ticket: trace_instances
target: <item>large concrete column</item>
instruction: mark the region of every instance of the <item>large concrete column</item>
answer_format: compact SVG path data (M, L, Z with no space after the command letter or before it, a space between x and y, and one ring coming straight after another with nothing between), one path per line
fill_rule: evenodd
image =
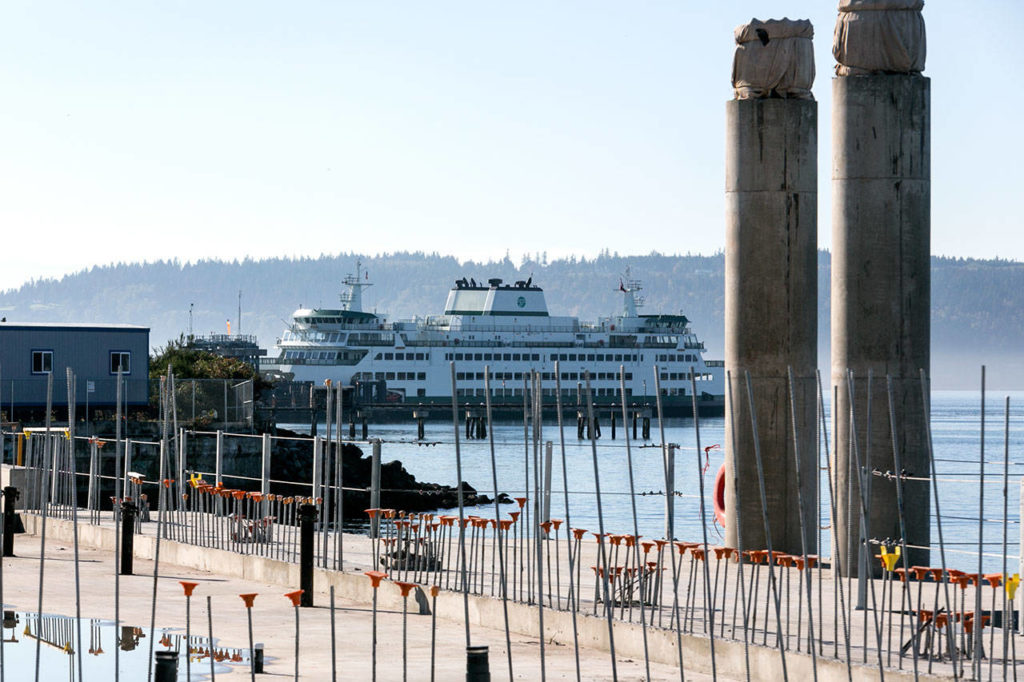
M817 104L811 99L737 99L726 104L726 234L725 363L731 377L726 396L726 545L748 549L766 548L766 543L746 372L751 374L754 412L763 466L772 549L793 553L801 553L795 447L798 442L809 553L816 551L816 421L815 376L817 349ZM794 440L787 371L791 367L796 378L796 423L798 440Z
M886 377L892 375L894 389L896 443L904 470L918 477L930 475L919 371L930 371L930 80L918 74L840 76L833 80L833 239L831 297L832 384L838 391L835 413L836 536L846 570L857 576L861 504L857 459L866 470L895 471ZM895 482L884 478L868 476L867 537L899 539L900 533ZM904 487L908 544L928 546L930 501L928 482L907 480ZM929 565L927 550L911 550L910 565ZM847 369L853 372L853 401L851 406Z

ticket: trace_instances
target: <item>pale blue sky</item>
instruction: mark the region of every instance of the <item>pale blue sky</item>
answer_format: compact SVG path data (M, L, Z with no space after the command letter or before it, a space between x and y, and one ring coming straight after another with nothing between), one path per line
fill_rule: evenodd
M476 259L537 252L592 255L605 248L622 253L713 253L724 245L724 102L731 97L732 29L751 18L810 18L816 28L819 116L819 244L830 246L830 117L831 43L836 1L755 2L382 2L97 2L8 2L0 29L0 221L3 237L0 289L103 263L177 257L184 260L419 249ZM1017 0L930 1L925 8L929 45L926 74L932 78L933 253L1024 260L1020 195L1024 137L1021 133L1024 6Z

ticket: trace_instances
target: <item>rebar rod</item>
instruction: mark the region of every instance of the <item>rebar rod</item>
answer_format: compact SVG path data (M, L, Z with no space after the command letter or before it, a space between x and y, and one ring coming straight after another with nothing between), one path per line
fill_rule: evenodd
M816 378L818 399L823 431L823 436L821 440L825 445L825 452L829 489L832 532L830 540L830 549L833 566L833 573L839 607L838 611L841 616L846 653L845 659L848 681L852 682L852 676L850 638L847 620L847 614L841 577L841 560L842 551L837 551L836 542L835 521L837 517L833 472L829 450L827 426L824 409L823 392L820 370L816 370ZM839 387L835 387L832 400L833 412L833 423L836 423L837 416L834 408ZM834 634L835 648L835 657L838 658L838 636Z
M454 441L456 461L458 514L459 534L460 572L460 579L463 596L465 640L467 649L471 645L468 594L468 586L466 568L465 535L465 520L464 500L462 480L462 467L459 434L457 392L455 362L453 360L450 364L450 371L453 423L454 427Z
M737 517L736 522L737 582L739 587L743 616L742 620L744 633L743 641L744 645L744 664L746 681L750 682L750 668L749 645L746 590L743 573L744 561L742 535L742 525ZM727 370L726 375L726 387L730 418L728 426L730 430L732 443L736 443L735 420L735 409L733 401L733 392L731 370ZM732 470L733 476L733 487L735 496L734 507L738 511L741 507L739 477L734 457ZM735 596L734 601L733 639L735 639Z
M673 601L672 614L670 621L674 620L679 671L681 682L685 682L685 672L682 642L682 630L678 605L678 588L679 568L675 553L674 536L674 500L673 493L674 483L668 467L669 454L666 448L673 447L666 443L661 396L659 366L653 368L654 375L656 408L662 451L663 472L665 477L666 495L673 502L668 507L669 511L667 523L667 544L672 565ZM624 428L628 424L625 403L626 394L624 365L619 366L620 399L622 406ZM658 593L657 601L659 606L659 626L661 622L661 613L660 602L664 581L661 576L662 551L660 547L655 576ZM630 441L630 430L625 428L627 446Z
M596 443L596 435L595 430L591 428L590 439L595 481L596 503L598 514L599 533L598 537L599 567L603 566L603 572L599 570L609 635L609 646L613 680L617 680L617 665L615 653L613 618L613 612L610 600L609 569L604 541L605 537L603 508L601 498L600 479ZM592 423L593 419L593 405L589 371L584 372L586 393L586 407L588 420Z
M562 408L562 398L559 361L555 360L554 367L557 423L559 435L562 468L567 547L567 552L569 568L569 592L567 596L571 616L573 632L574 657L577 682L581 682L581 668L579 652L579 642L577 618L578 602L578 592L573 579L574 569L579 563L579 558L571 538L571 520L569 500L567 465Z
M777 584L775 578L774 569L775 563L767 507L767 497L765 489L763 464L761 456L753 391L750 372L745 370L745 375L753 439L755 457L758 471L758 479L761 501L762 517L765 533L766 547L768 555L769 585L774 599L777 631L778 635L776 639L780 654L781 665L784 679L788 681L788 672L786 663L785 652L781 635L781 610ZM767 633L767 618L764 629Z
M704 473L702 468L698 405L697 406L695 368L691 366L690 371L692 411L696 445L696 457L700 498L699 502L704 554L703 568L704 576L704 593L705 611L707 615L708 630L713 678L717 678L717 667L714 632L714 609L710 595L709 552L707 533L706 511L704 481ZM660 394L660 386L656 385Z
M485 405L489 444L492 479L494 495L495 519L500 520L501 516L494 435L492 416L490 380L490 366L486 365L484 374L485 398ZM505 553L502 547L502 542L497 543L499 571L499 584L501 593L506 645L507 659L510 681L514 678L508 610L508 599L506 575ZM495 534L498 534L500 523L495 528Z
M800 572L801 579L806 583L808 631L811 644L810 649L814 681L818 680L817 656L813 642L813 629L814 625L811 574L811 568L808 561L807 538L801 471L802 463L800 457L799 437L796 414L796 387L791 366L787 368L790 399L790 409L795 465L795 481L797 489L798 514L800 529L801 545L804 567ZM799 650L799 629L798 631L798 652Z

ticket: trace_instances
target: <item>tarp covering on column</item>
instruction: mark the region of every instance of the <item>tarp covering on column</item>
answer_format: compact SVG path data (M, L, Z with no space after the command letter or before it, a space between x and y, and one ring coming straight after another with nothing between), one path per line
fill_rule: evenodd
M813 48L813 26L809 20L791 20L785 19L762 21L756 19L735 29L734 34L737 45L734 57L732 80L736 99L751 99L775 97L813 100L811 89L815 75Z
M833 54L838 63L835 68L836 74L842 76L895 73L920 73L925 69L926 46L925 22L921 13L925 0L840 0L833 44Z

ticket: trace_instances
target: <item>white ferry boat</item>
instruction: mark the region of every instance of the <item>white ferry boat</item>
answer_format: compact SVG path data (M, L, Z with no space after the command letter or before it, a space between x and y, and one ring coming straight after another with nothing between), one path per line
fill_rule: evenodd
M627 405L655 405L655 366L658 370L665 411L670 414L688 414L692 412L691 373L696 379L699 412L722 413L724 386L724 363L704 360L705 349L684 315L639 315L641 283L626 274L617 287L622 295L622 312L589 324L574 317L549 315L543 290L529 279L508 284L494 278L485 283L462 277L451 286L443 315L393 322L362 309L362 290L370 286L357 263L357 272L342 281L347 286L338 309L299 309L277 343L278 357L263 359L262 368L275 378L320 384L329 379L355 388L355 399L360 405L401 404L410 406L451 403L451 362L455 363L457 400L461 404L483 404L485 367L490 367L492 399L497 405L521 405L525 382L532 369L540 373L545 404L555 402L555 361L559 363L563 405L576 407L579 386L589 370L595 404L619 404L620 398L619 368L624 372Z

